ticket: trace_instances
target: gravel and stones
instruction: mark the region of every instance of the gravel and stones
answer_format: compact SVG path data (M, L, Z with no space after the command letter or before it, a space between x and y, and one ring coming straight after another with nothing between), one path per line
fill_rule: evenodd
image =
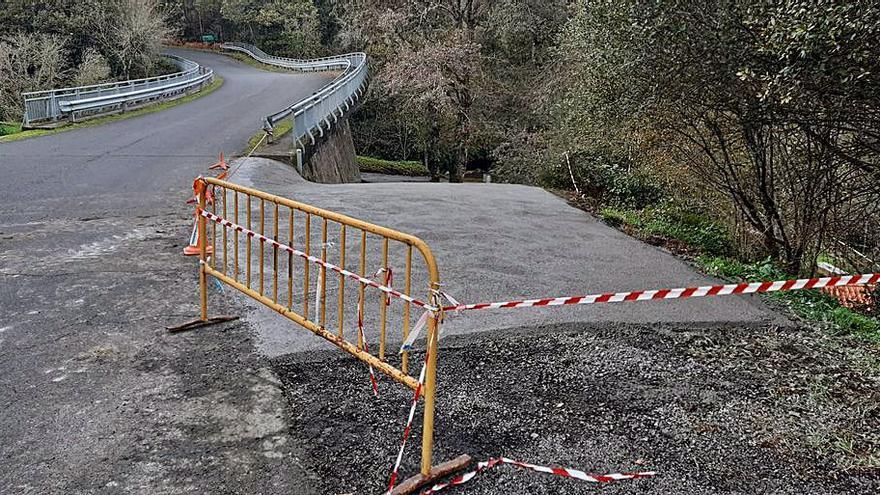
M594 473L646 470L658 470L659 477L600 486L502 466L487 472L465 486L450 489L450 493L574 494L579 493L694 493L862 494L878 492L880 477L870 466L878 451L878 403L880 399L880 366L875 351L810 328L759 326L704 327L675 325L571 324L451 337L442 341L438 375L435 463L466 452L478 460L501 455L539 464L571 467ZM320 493L380 493L385 486L400 439L412 392L386 378L380 383L380 399L373 399L365 365L333 351L281 356L272 362L290 406L290 436ZM404 459L403 477L418 472L422 409Z

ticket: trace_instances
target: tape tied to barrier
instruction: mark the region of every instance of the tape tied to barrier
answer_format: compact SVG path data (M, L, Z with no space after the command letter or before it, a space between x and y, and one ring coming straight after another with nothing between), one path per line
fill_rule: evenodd
M359 336L365 351L369 354L369 348L364 329L364 294L360 293L358 300L358 307L357 320ZM379 398L378 387L378 380L372 365L368 363L369 375L372 390L375 397ZM390 286L391 274L392 272L390 267L385 267L378 270L371 278L379 277L382 273L386 273L386 285ZM390 298L385 301L387 305L390 300Z
M434 314L434 310L428 309L423 313L410 332L400 347L399 354L413 350L415 342L418 338L426 325L429 318ZM434 291L436 300L445 300L452 305L450 311L455 315L460 314L454 308L462 305L457 300L445 292L441 291ZM443 335L438 333L438 339ZM444 312L447 309L443 308ZM438 327L438 332L441 330ZM447 317L448 315L443 315Z
M197 209L200 215L225 227L233 229L249 237L271 245L308 261L316 265L324 267L346 277L353 279L364 285L375 288L389 295L429 310L435 311L439 309L385 285L380 284L368 278L364 277L326 261L265 236L204 209Z

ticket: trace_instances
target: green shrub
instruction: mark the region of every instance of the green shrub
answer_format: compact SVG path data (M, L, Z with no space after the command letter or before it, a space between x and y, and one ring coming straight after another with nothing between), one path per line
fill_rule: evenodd
M358 156L357 161L359 168L361 172L388 174L394 175L415 176L425 176L429 175L429 171L421 162L415 161L396 161L384 160L370 157Z
M663 199L665 193L656 179L643 172L628 158L600 150L582 150L570 154L567 160L562 156L561 162L544 170L541 181L546 187L561 189L573 189L572 177L582 193L603 203L622 208L641 209L657 203ZM571 170L567 167L570 162Z
M841 306L838 300L826 293L816 290L806 290L802 291L778 292L769 294L770 297L785 304L797 315L807 320L826 323L836 333L845 334L880 342L880 320L860 314L854 310ZM755 263L743 263L732 258L715 256L699 256L697 261L709 275L735 280L743 280L751 282L774 280L783 280L790 277L769 258Z
M4 136L21 132L21 126L17 124L5 123L0 123L0 136Z
M638 236L645 238L654 236L677 240L708 255L720 255L729 253L731 243L726 230L720 225L699 212L696 207L666 201L658 206L641 209L634 209L607 207L600 210L600 216L610 225L617 227L627 225L636 228Z
M637 212L632 210L624 210L608 207L601 209L600 212L600 216L605 222L614 227L621 227L625 225L637 228L642 227L642 221Z
M645 210L647 218L644 227L647 235L657 235L665 238L676 239L688 245L698 249L703 253L713 255L727 254L730 250L731 243L726 229L703 214L695 206L683 205L670 202L666 202L655 208L650 208Z

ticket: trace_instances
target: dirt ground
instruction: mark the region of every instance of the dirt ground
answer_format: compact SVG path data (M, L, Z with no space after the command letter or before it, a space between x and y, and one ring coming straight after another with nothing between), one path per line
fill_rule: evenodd
M449 489L450 493L574 494L579 493L680 493L866 494L880 491L878 464L880 437L880 361L875 351L812 328L753 326L699 328L668 325L606 325L595 327L573 324L453 337L441 341L435 459L442 461L466 452L478 460L501 455L539 464L560 465L595 473L656 469L658 477L600 486L502 466L486 472L467 485ZM373 399L365 366L335 351L283 356L272 361L289 404L290 438L307 470L316 475L313 488L320 493L380 493L387 482L412 394L387 378L380 383L380 399ZM417 428L407 449L402 474L407 477L417 471L421 430Z

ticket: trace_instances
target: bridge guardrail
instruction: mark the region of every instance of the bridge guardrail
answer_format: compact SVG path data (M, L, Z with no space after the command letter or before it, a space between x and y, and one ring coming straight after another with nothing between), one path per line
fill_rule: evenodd
M294 137L301 146L306 136L314 145L316 132L319 137L361 98L366 87L368 71L366 53L357 52L336 56L312 59L295 59L274 56L267 54L257 47L246 43L222 43L221 48L245 53L261 63L303 72L332 71L342 71L342 74L310 97L294 103L286 108L264 118L264 129L271 132L277 123L292 116Z
M213 79L213 70L197 63L172 54L162 54L177 65L180 71L175 73L140 79L84 86L23 93L24 107L23 125L27 127L48 121L53 122L63 119L68 119L73 122L82 117L100 115L128 109L156 100L171 99L196 87L202 87Z

